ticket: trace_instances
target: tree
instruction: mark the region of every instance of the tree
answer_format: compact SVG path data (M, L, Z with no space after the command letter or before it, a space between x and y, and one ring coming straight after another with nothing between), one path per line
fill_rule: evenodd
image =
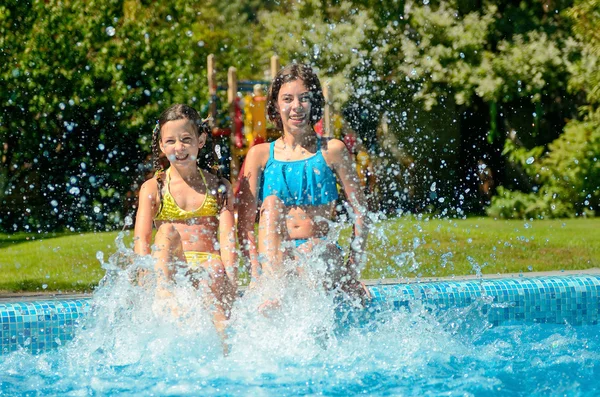
M105 0L30 1L9 0L2 8L0 15L0 78L5 89L0 92L0 140L3 144L0 172L0 201L3 207L0 230L55 230L108 229L122 224L124 216L133 213L136 183L147 170L151 131L160 111L174 102L182 102L199 107L207 100L205 59L210 52L218 53L227 34L227 28L214 19L214 9L202 7L201 1L180 1L147 4L138 0Z
M411 158L418 185L414 192L415 208L481 210L485 202L476 193L481 185L479 168L485 167L497 185L516 186L529 184L528 177L502 155L504 141L516 133L520 141L529 148L547 144L559 136L567 118L573 117L582 98L567 88L571 60L580 51L570 31L571 20L562 13L572 2L535 1L529 4L511 2L469 1L390 2L314 0L300 3L288 2L286 7L261 14L258 19L273 26L261 45L285 55L284 59L311 62L332 82L345 107L355 108L370 128L361 134L367 142L377 141L373 125L379 125L383 118L389 119L388 127ZM398 170L385 166L381 172L397 174Z
M565 127L563 134L552 142L548 147L538 146L530 150L507 143L504 151L521 165L535 183L535 188L533 192L502 190L500 195L494 199L488 211L489 215L511 218L585 216L596 215L600 209L600 75L598 67L600 54L600 35L596 32L600 22L600 0L584 0L578 1L566 13L573 21L573 37L578 40L574 44L579 48L578 56L568 62L568 67L570 72L569 89L575 93L585 93L587 104L580 108L581 118L570 120Z

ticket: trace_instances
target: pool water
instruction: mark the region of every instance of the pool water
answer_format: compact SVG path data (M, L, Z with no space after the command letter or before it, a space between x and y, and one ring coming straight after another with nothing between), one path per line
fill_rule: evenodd
M155 301L153 291L131 282L136 266L123 267L108 263L106 278L88 303L90 308L70 341L57 338L54 349L32 353L26 343L0 358L0 395L50 395L73 396L104 395L174 395L178 396L233 395L283 396L290 395L524 395L573 395L592 396L600 394L600 328L598 324L600 277L566 279L477 281L465 283L433 283L411 286L372 286L375 299L365 310L323 292L311 277L289 280L281 297L281 308L262 315L256 310L268 295L280 292L275 284L264 284L246 292L236 303L229 326L226 346L215 331L210 312L204 305L204 292L191 288L182 281L171 291L179 311L175 316L168 306Z
M600 358L600 326L533 323L493 326L483 317L481 309L489 303L482 299L460 309L437 311L418 303L398 310L386 305L355 313L352 308L341 307L324 295L298 291L293 296L297 304L289 304L270 317L258 316L253 309L256 303L251 295L240 300L231 327L228 356L223 355L221 341L212 327L210 316L199 306L190 305L189 312L178 318L172 317L159 310L142 294L127 294L98 294L93 301L94 308L84 328L79 331L74 340L57 349L39 354L32 354L23 349L0 357L0 394L5 395L295 395L441 395L545 395L549 394L594 395L599 394ZM192 292L181 292L180 301L195 300Z

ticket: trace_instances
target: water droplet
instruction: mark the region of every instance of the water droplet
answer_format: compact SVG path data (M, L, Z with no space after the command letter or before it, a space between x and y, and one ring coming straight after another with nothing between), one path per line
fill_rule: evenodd
M110 26L106 28L105 31L108 36L113 37L115 35L116 31L114 27Z
M531 164L535 161L534 157L530 157L528 158L527 158L526 162L527 164Z

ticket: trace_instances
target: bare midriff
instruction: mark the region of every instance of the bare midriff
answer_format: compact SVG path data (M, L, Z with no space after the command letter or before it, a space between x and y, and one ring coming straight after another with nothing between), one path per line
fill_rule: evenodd
M288 233L290 239L306 239L314 237L321 237L326 235L329 229L329 226L326 220L331 219L333 208L332 204L317 206L310 206L288 207L286 214L286 224Z
M156 222L156 228L160 227L161 224L166 223L173 225L180 235L182 244L183 251L194 251L205 252L219 255L218 242L215 237L218 236L218 221L216 217L205 217L203 218L194 218L189 220L162 222Z

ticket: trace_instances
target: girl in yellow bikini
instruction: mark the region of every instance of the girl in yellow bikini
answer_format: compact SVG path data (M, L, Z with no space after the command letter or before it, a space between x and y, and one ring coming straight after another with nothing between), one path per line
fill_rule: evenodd
M237 282L233 196L230 183L207 170L215 161L215 150L206 143L210 138L210 130L206 122L202 121L197 111L187 105L177 104L170 107L161 114L152 136L153 166L157 171L154 176L142 185L139 196L139 204L136 217L134 250L137 255L153 255L157 277L157 296L164 299L170 296L168 285L174 281L174 275L181 271L188 276L195 287L203 283L213 295L213 320L218 331L223 334L230 307L234 299ZM170 166L165 171L161 166L161 157L166 157ZM152 251L151 246L153 224L157 228ZM201 281L200 272L208 271L208 281Z

